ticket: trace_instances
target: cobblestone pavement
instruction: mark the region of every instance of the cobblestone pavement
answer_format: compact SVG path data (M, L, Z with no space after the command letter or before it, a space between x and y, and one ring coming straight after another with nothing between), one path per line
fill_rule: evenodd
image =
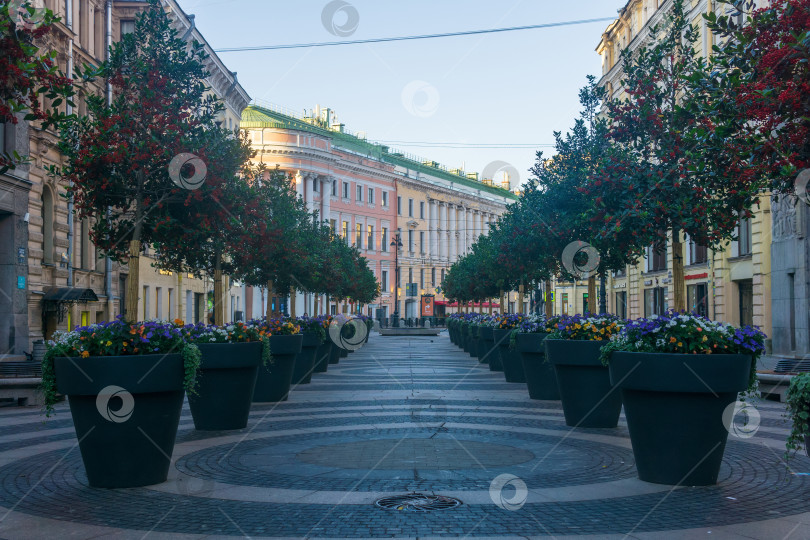
M625 423L614 429L573 429L566 427L559 402L529 400L525 385L509 383L450 344L445 332L438 337L372 337L368 345L294 390L288 403L254 405L247 429L234 432L196 432L186 407L181 420L168 483L137 489L105 490L88 487L67 405L61 404L50 420L34 409L0 409L0 539L57 538L161 538L276 537L288 538L457 537L719 538L810 539L810 475L810 458L796 456L788 468L782 459L787 428L781 403L758 402L761 421L754 438L729 438L718 486L673 488L638 481ZM454 497L463 503L455 508L423 512L379 508L374 504L379 498L413 492Z

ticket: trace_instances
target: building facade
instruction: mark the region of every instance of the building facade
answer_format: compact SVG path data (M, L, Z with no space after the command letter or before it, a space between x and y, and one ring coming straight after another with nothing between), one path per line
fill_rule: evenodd
M760 327L768 336L772 335L771 261L772 223L770 194L763 194L761 204L753 210L753 218L740 220L737 227L736 239L726 244L723 249L712 250L694 243L687 237L681 237L683 253L673 254L671 236L665 246L649 247L642 261L610 276L608 280L608 310L621 316L636 318L664 312L672 305L674 286L672 275L673 255L684 259L684 282L688 309L715 319L737 324L752 324ZM661 22L672 5L672 0L631 0L620 10L618 18L606 29L596 50L602 57L603 74L599 83L613 99L623 100L621 51L629 47L631 51L650 41L650 27ZM554 305L556 313L575 313L597 308L587 297L587 282L559 284L555 289ZM696 0L685 3L699 36L695 47L698 54L705 55L716 42L701 15L718 8L719 3L712 0Z
M61 179L49 176L46 170L51 165L61 166L62 156L57 150L58 135L53 129L45 130L21 120L16 126L0 125L0 145L30 158L29 162L0 176L0 247L4 255L0 264L0 345L0 355L18 356L33 349L33 342L49 338L55 330L68 330L74 327L112 319L123 312L127 268L99 256L89 237L90 223L76 219L69 201L63 197L66 185ZM62 19L40 44L42 49L56 51L58 66L66 73L73 73L73 67L103 62L109 45L134 28L135 16L146 4L138 1L72 0L46 0L43 4ZM183 286L177 285L179 277L158 273L144 257L141 272L144 293L137 318L167 318L187 312L188 291L207 297L212 285L204 280L186 280ZM209 86L227 105L221 121L237 130L241 112L250 98L209 47ZM164 0L164 8L183 38L206 42L194 27L193 16L185 15L174 0ZM86 114L85 97L90 94L105 95L104 81L100 81L93 86L83 88L75 98L75 109L62 107L67 113ZM232 288L229 295L238 293L239 288ZM200 319L205 316L200 308Z
M477 175L448 170L440 164L393 151L389 147L368 142L365 137L348 132L331 109L316 107L300 115L269 104L255 104L244 110L242 124L257 152L256 160L270 168L277 166L295 179L296 188L311 211L317 211L320 219L325 220L335 233L360 249L380 284L381 294L372 304L352 307L321 296L316 304L313 295L299 291L295 296L295 313L360 312L372 316L388 317L396 313L405 318L418 316L418 298L423 294L435 294L439 308L445 307L440 285L447 268L460 256L467 252L474 241L504 210L514 197L507 189L478 181ZM245 287L247 316L260 316L267 302L262 292ZM272 301L284 306L286 293Z

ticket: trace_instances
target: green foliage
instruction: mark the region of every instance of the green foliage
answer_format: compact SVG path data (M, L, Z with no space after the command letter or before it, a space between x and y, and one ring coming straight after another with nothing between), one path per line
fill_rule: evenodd
M805 446L807 438L810 437L810 373L803 373L794 376L791 380L787 395L787 400L788 413L792 421L792 426L791 431L786 442L787 453L788 457Z

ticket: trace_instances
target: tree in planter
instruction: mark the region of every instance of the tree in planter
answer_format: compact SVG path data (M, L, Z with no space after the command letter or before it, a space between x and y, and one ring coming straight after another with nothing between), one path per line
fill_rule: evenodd
M16 125L19 120L19 114L23 112L25 121L41 121L42 129L65 120L67 116L57 108L64 103L72 104L70 100L74 94L71 80L63 75L57 68L56 51L42 52L36 43L52 31L54 23L60 20L48 9L35 7L31 1L15 2L8 0L0 0L0 49L3 53L0 57L0 130L6 124ZM0 147L0 174L15 168L17 164L25 161L26 157ZM51 108L42 108L40 101L43 96L50 101Z
M248 164L253 154L246 139L236 137L224 129L211 129L204 134L212 140L204 145L210 149L205 183L198 189L186 192L185 200L174 200L166 204L169 211L164 221L157 224L158 239L155 243L157 267L176 272L191 272L198 275L206 274L214 276L214 324L225 325L225 311L223 285L223 274L231 271L231 255L247 228L249 215L256 213L259 203L250 182L262 171L251 170Z
M709 174L743 176L780 194L794 193L797 173L810 166L810 50L807 45L810 38L810 0L773 0L768 7L752 11L743 26L735 16L719 15L715 11L705 16L709 27L725 43L715 47L710 66L694 83L697 98L693 105L705 119L692 135L705 149L696 165ZM751 0L724 1L738 14L751 7Z
M312 215L307 212L303 202L293 189L289 178L281 170L265 171L253 184L254 196L257 205L248 213L242 233L236 244L232 246L231 262L233 277L247 284L259 287L267 286L267 319L271 316L273 290L282 291L285 295L294 282L294 275L302 276L307 270L309 248L306 244L307 236L303 231L312 223Z
M624 85L628 98L609 102L610 138L616 145L608 154L599 170L581 190L582 195L593 199L597 205L586 215L599 228L598 241L634 246L638 250L653 244L666 242L667 233L671 232L673 256L674 309L685 310L681 232L685 232L698 243L717 248L734 235L739 212L750 215L750 208L757 203L758 185L743 177L705 175L693 169L692 164L703 150L685 134L708 119L698 115L693 107L690 81L700 78L705 71L705 61L696 54L693 44L698 37L684 12L683 0L675 0L661 27L651 28L650 47L641 47L634 52L623 51Z
M205 79L208 75L203 64L206 54L202 45L196 42L190 44L180 39L157 0L150 0L149 7L138 16L134 31L112 46L109 60L94 68L86 66L81 74L82 79L107 78L115 94L109 107L104 98L93 94L87 99L88 116L74 119L63 127L60 148L66 159L63 169L52 168L51 172L72 181L67 196L73 196L79 218L92 218L91 240L107 257L130 264L125 317L136 318L139 295L139 257L142 244L158 243L173 233L171 209L174 204L198 204L202 194L189 194L190 183L205 180L203 163L215 168L212 158L220 156L218 146L227 142L214 135L222 105L207 89ZM190 160L177 171L175 157L192 153L198 160Z

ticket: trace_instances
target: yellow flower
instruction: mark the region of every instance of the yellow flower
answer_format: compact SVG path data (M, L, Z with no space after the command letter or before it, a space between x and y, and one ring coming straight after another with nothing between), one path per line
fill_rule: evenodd
M108 347L112 345L112 342L108 340L106 343L106 347L107 345Z
M682 347L682 342L678 342L677 345L677 347Z

